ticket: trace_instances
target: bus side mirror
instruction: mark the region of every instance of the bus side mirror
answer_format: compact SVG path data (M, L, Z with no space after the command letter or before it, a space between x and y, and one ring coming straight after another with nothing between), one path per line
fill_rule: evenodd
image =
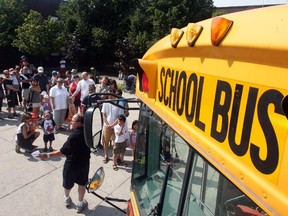
M88 192L89 193L93 192L99 188L100 188L103 182L105 177L105 173L103 167L100 167L95 173L92 179L89 179L88 183L86 184L86 188Z

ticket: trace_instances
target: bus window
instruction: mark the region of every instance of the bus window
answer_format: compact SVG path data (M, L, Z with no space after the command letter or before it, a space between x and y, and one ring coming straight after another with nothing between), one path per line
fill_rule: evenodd
M257 205L246 196L234 185L216 170L211 166L201 157L196 153L194 153L193 165L189 183L185 206L183 215L191 216L195 215L200 216L221 216L225 215L230 216L238 216L245 215L262 216L267 214L260 209Z
M166 183L164 201L162 204L162 215L176 215L183 183L183 180L186 168L189 150L187 143L179 136L153 112L143 105L140 110L140 120L139 118L140 128L137 135L137 140L135 152L135 158L133 168L132 183L132 187L136 197L138 209L141 215L148 215L154 212L158 212L159 204L165 177L167 170L168 170L168 179ZM169 170L167 167L169 163Z

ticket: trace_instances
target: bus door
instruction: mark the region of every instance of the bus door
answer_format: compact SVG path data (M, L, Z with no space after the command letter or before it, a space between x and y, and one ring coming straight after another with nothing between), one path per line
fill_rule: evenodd
M145 105L142 104L139 115L139 121L140 127L137 136L137 140L135 152L135 158L133 166L132 181L132 189L137 205L138 211L140 215L162 215L209 216L229 216L233 215L237 216L246 215L262 216L267 214L231 182L226 178L196 151L189 144L158 116Z

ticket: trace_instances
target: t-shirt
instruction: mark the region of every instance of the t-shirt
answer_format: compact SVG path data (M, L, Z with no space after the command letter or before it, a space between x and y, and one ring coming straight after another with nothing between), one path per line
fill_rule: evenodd
M75 90L80 91L81 91L81 95L80 100L83 101L84 97L88 95L89 93L89 85L93 85L91 84L95 85L95 82L91 79L84 80L84 79L80 81L79 81L77 85L77 89Z
M41 92L43 91L47 91L46 86L47 84L48 86L49 82L48 78L45 74L41 75L38 74L34 75L34 79L38 81L39 83L40 88Z
M10 90L8 89L7 88L8 85L12 85L10 86L14 85L12 84L12 80L4 78L6 79L3 80L4 90L5 88L5 92L8 96L10 94Z
M54 132L54 128L56 125L55 121L52 119L48 119L46 120L46 119L41 122L41 126L44 130L45 131L49 134L52 134Z
M84 134L83 127L79 128L76 128L69 136L64 144L60 150L62 154L66 156L65 166L66 165L70 166L70 168L75 169L80 169L89 166L90 156L90 149L86 144L84 137Z
M41 102L40 93L40 92L30 90L33 88L33 86L30 86L29 88L30 92L29 90L29 101L32 103L39 103Z
M50 102L44 102L42 106L43 111L52 111L51 105Z
M76 91L77 85L77 83L76 82L72 82L70 86L70 90L72 94ZM78 93L75 97L75 101L76 99L79 100L80 100L81 95L81 91L79 92Z
M92 106L96 106L98 104L98 100L102 100L101 99L98 95L92 94L94 95L88 95L83 99L82 103L84 106L84 112L86 111L88 107Z
M33 76L33 74L31 73L26 73L22 75L20 75L20 81L31 79ZM28 82L23 83L25 82L21 82L22 84L22 88L24 89L28 89L30 87L30 83Z
M110 103L103 103L102 109L101 112L106 114L106 117L109 124L111 124L118 118L120 109L116 106ZM106 126L105 122L104 121L104 126Z
M121 127L118 123L114 128L115 136L115 143L121 143L128 139L129 138L129 134L128 127L127 128L125 124L124 127L122 130L122 133L124 134L119 135L121 136L117 135L117 131L118 133Z
M64 87L59 88L57 85L50 89L50 97L53 97L54 99L54 110L68 109L67 99L69 96L69 94L66 88Z

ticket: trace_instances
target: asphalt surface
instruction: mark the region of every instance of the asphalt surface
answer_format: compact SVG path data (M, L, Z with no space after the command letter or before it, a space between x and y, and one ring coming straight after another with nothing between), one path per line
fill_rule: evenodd
M5 118L0 121L0 211L0 215L11 216L19 215L24 216L36 216L51 215L56 216L61 215L65 216L78 215L76 212L77 194L77 185L75 185L70 194L73 202L72 208L66 208L64 204L62 182L62 168L66 157L52 158L44 161L40 161L32 157L30 153L25 153L21 149L22 153L18 154L15 151L15 137L20 118L12 119ZM119 167L118 171L113 170L111 160L107 164L103 164L103 149L91 154L89 178L91 178L99 167L103 167L105 172L105 179L102 186L95 192L103 197L108 197L128 200L130 197L130 180L132 169L132 162L131 149L127 148L125 159L129 167ZM99 216L104 215L126 215L101 199L90 193L86 193L85 198L88 202L88 208L83 211L80 215ZM53 149L59 149L67 139L69 132L66 131L55 134L55 140L53 144ZM127 121L130 129L133 120L138 119L138 111L131 111ZM41 136L35 141L35 145L38 145L41 152L43 152L44 145L43 140L43 133L40 127ZM112 202L126 212L127 202ZM1 117L7 117L6 104L4 103L3 109L4 113L0 114ZM123 97L136 97L132 94L124 93ZM110 160L112 155L111 149L109 149ZM20 114L22 110L18 110Z

